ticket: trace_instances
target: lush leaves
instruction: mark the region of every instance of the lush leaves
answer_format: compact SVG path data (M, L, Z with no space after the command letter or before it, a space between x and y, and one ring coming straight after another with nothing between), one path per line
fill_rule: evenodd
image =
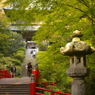
M67 42L71 40L70 35L74 30L80 30L84 34L84 38L81 38L84 40L92 46L95 46L95 25L95 1L93 0L31 0L27 0L27 3L26 0L7 0L7 2L15 3L14 9L18 9L19 11L16 12L16 17L12 18L15 19L17 19L18 18L27 22L35 20L38 21L42 21L43 22L40 28L35 34L35 35L34 39L40 42L44 40L48 41L50 44L50 42L54 42L47 51L44 51L38 54L38 60L37 60L40 66L40 68L42 71L42 75L44 79L51 81L55 81L58 83L62 84L65 79L67 82L68 78L65 75L65 71L64 71L69 65L67 59L67 58L62 56L59 51L60 47L65 45L66 43ZM91 69L91 75L90 79L88 79L90 85L94 84L94 81L92 83L91 81L93 73L94 68L91 68L95 65L93 63L95 63L94 56L93 54L91 57L90 55L89 63L91 63L89 66ZM95 93L95 90L93 90L91 94L89 90L88 95L91 95ZM50 74L51 76L48 77L46 76ZM58 78L62 76L63 80L60 78ZM25 9L27 8L28 10L26 11ZM55 69L58 68L58 70ZM66 86L65 83L64 85ZM28 17L27 15L28 13ZM12 17L11 15L10 17ZM63 66L63 70L62 68ZM94 78L92 79L94 80Z
M24 58L24 50L18 50L15 54L14 52L14 57L22 62Z
M6 25L5 27L5 22L1 21L0 22L0 69L5 69L10 70L10 67L14 64L20 66L21 66L21 63L24 57L24 48L25 45L22 39L22 36L19 34L13 32L7 29ZM22 46L23 48L21 48Z

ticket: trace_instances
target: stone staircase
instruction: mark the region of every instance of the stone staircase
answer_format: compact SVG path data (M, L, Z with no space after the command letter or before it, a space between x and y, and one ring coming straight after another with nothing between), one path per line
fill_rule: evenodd
M31 53L30 55L31 49L26 49L25 53L25 57L22 64L22 71L21 75L22 77L26 77L27 75L26 64L30 62L31 62L33 67L34 69L34 65L36 64L36 58L33 58L32 55Z
M30 95L30 89L29 84L0 84L0 95Z
M30 62L32 62L33 67L34 66L36 62L36 59L32 58L34 57L31 57L30 53L31 49L27 49L26 52L24 61L22 65L22 74L21 78L6 78L0 79L0 95L30 95L30 87L31 79L28 77L27 76L26 68L25 68L27 63Z

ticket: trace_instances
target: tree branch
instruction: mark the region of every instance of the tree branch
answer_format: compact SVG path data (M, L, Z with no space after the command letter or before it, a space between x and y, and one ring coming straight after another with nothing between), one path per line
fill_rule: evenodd
M89 3L87 3L83 0L76 0L80 3L81 3L87 7L90 8L88 4Z

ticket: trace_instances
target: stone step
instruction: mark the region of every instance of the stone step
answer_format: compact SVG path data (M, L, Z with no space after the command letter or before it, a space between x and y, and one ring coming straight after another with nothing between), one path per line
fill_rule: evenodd
M0 88L3 87L4 88L5 87L9 87L7 88L12 87L21 87L19 88L23 87L24 88L29 87L29 84L0 84Z
M12 91L11 92L17 91L20 92L24 91L22 92L29 92L31 90L27 89L14 89L10 88L12 89L4 88L6 89L0 89L0 92L6 91L8 92Z
M0 95L30 95L30 93L17 93L19 94L13 93L0 93Z
M30 89L29 84L0 84L0 95L30 95Z
M29 90L28 92L22 92L24 91L20 92L15 92L17 91L13 92L9 92L5 91L4 92L0 92L0 95L3 95L1 94L6 95L19 95L17 94L22 95L20 94L26 95L30 95L30 94Z

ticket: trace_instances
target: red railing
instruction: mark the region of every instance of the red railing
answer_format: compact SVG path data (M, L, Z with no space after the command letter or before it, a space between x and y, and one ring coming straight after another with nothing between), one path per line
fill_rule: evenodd
M48 85L50 85L54 86L56 84L53 82L42 82L43 86L43 88L39 87L36 87L36 85L40 76L40 73L38 67L36 70L32 71L32 79L31 77L32 82L30 84L30 95L44 95L46 94L37 93L36 90L39 89L37 90L41 90L45 91L50 92L50 95L54 95L56 92L56 94L67 95L72 95L70 94L61 92L49 90L48 87Z
M12 78L12 74L8 73L8 70L0 70L0 78Z
M53 91L48 89L37 87L35 88L37 89L50 92L50 95L54 95L54 93L64 95L70 95L72 94L62 93L64 92ZM41 95L46 95L44 94L38 94ZM37 95L37 94L36 93L36 95Z
M67 95L72 95L70 94L61 92L55 91L50 90L48 89L37 87L36 88L36 83L34 82L32 83L30 83L30 95L46 95L44 94L38 93L36 92L37 88L39 90L47 91L50 92L50 95L54 95L56 92L56 94Z
M55 83L53 82L42 82L43 88L48 88L49 85L54 86L55 86Z

